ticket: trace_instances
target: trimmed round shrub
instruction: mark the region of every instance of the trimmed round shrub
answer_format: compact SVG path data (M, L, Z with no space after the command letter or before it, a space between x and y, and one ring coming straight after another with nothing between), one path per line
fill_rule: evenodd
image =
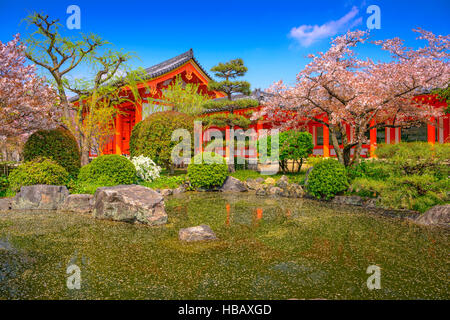
M32 134L28 139L24 146L23 152L24 160L27 161L31 161L37 158L42 157L52 159L68 171L67 172L73 177L76 177L80 168L80 151L77 142L72 134L67 130L60 128L52 130L40 130Z
M56 162L51 159L44 158L40 158L32 161L29 161L22 164L10 173L9 177L9 185L12 190L18 192L22 186L42 184L49 185L65 185L69 178L68 172Z
M222 156L211 153L205 153L207 152L196 155L192 160L188 167L187 172L189 180L192 186L197 189L210 189L222 186L228 175L228 167L225 160Z
M317 198L321 198L328 199L332 198L339 193L346 191L349 185L348 181L346 168L336 160L332 159L326 159L316 165L311 172L309 176L307 188L308 193Z
M165 111L152 114L139 123L133 128L130 140L130 156L133 158L142 155L151 158L159 166L169 169L173 164L171 157L171 153L173 149L180 141L172 141L172 133L177 129L187 129L191 137L193 137L194 118L186 114L174 111ZM192 152L193 139L191 139L191 150Z
M125 157L120 155L103 155L96 158L89 164L82 167L78 176L78 181L99 185L110 186L122 184L133 184L136 180L136 169L132 162Z

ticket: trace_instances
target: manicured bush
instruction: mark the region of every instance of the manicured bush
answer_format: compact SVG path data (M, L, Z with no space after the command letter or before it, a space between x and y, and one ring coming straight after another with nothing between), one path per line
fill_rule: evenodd
M228 175L228 167L224 158L219 155L212 153L202 153L195 156L192 160L188 167L187 173L189 180L191 184L194 188L203 189L209 189L218 187L222 186Z
M333 159L327 159L316 165L309 175L307 189L312 196L319 198L329 199L342 192L346 191L349 185L345 167L337 161Z
M133 184L136 180L136 169L132 162L125 157L120 155L103 155L96 158L89 164L82 167L78 176L78 180L83 183L89 183L97 185L110 186L122 184Z
M25 161L31 161L37 158L43 157L52 159L64 168L72 177L76 177L80 168L80 153L78 145L72 134L67 130L60 128L52 130L40 130L32 134L28 139L24 146L23 155Z
M165 111L151 114L146 119L139 123L133 128L130 140L130 154L132 158L141 155L151 158L158 165L167 169L171 168L173 164L171 156L172 150L180 141L172 141L172 133L177 129L187 129L191 137L191 151L193 144L193 117L176 111Z
M423 175L408 175L393 177L386 181L376 180L368 178L356 178L351 184L349 189L351 193L357 194L361 196L372 197L380 197L380 204L386 208L414 210L423 212L435 205L445 203L449 201L448 189L450 191L450 179L444 179L440 180L434 175L425 174Z
M143 181L150 182L160 177L161 168L155 164L151 158L141 155L131 159L131 161L135 167L136 169L137 177Z
M394 170L390 164L374 160L363 160L358 164L354 165L347 168L348 175L350 180L358 178L370 178L378 180L386 180L392 175Z
M320 155L312 155L308 157L306 161L307 165L310 165L308 166L313 167L323 161L327 159Z
M400 174L420 174L429 173L444 176L449 174L449 167L446 163L450 158L450 144L438 144L432 145L425 142L413 142L409 143L387 144L380 145L376 151L377 158L384 160L386 163L391 164L400 171Z
M289 172L288 161L292 161L297 164L297 171L299 172L305 159L307 159L312 153L314 146L311 133L292 130L288 130L278 134L279 144L277 149L275 143L272 147L272 139L277 137L269 135L262 137L258 140L258 150L261 154L264 162L264 157L272 157L272 152L278 152L280 166L283 172Z
M11 190L18 192L22 186L41 184L50 185L64 185L68 182L69 175L67 171L55 161L45 158L39 158L32 161L29 161L22 164L10 173L9 178L9 183Z

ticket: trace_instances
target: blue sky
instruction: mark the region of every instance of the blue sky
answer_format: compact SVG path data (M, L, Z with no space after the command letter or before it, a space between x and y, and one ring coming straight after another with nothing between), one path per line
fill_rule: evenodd
M385 39L397 36L404 39L409 46L420 45L411 29L419 26L438 34L449 34L450 24L448 17L450 10L450 0L393 0L379 1L375 0L309 1L276 1L254 0L228 1L177 1L129 0L125 1L43 0L0 0L0 41L5 42L11 40L13 35L19 31L24 38L29 32L24 23L18 24L31 11L44 12L55 18L59 18L64 25L69 15L65 12L68 6L74 4L81 8L81 30L68 30L67 34L75 35L80 31L84 33L92 32L113 43L117 49L134 52L140 59L133 61L133 65L147 67L172 57L192 48L198 61L208 70L216 63L239 57L243 58L249 69L246 79L252 84L252 88L266 88L279 79L293 83L296 75L308 61L306 54L327 50L331 38L350 29L366 29L366 21L369 16L366 12L368 5L378 5L381 10L381 29L372 31L374 39ZM369 47L361 50L361 54L377 60L387 58L377 48ZM73 76L83 75L83 70Z

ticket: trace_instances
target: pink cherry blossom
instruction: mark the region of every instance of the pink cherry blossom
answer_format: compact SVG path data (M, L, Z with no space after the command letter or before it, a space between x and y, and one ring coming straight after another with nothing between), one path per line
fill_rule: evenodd
M13 137L28 133L41 128L50 128L56 125L56 120L59 116L56 106L58 102L56 92L46 83L46 79L36 75L35 66L25 64L26 60L24 53L25 47L20 42L20 37L17 33L12 41L5 44L0 41L0 136L7 137Z

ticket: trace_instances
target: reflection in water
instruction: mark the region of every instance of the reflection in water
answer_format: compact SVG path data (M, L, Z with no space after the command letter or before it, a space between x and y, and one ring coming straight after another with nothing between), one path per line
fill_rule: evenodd
M257 208L256 211L256 219L258 220L262 219L262 216L263 212L262 208Z

